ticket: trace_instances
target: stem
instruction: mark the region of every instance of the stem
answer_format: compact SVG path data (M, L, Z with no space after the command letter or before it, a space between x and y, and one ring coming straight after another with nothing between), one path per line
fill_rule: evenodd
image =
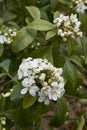
M7 77L8 76L14 81L18 84L18 81L14 79L13 78L10 74L6 73Z
M67 98L75 99L78 100L78 97L65 94L63 95Z
M70 41L69 41L67 45L67 52L69 56L71 55L71 51L72 47Z

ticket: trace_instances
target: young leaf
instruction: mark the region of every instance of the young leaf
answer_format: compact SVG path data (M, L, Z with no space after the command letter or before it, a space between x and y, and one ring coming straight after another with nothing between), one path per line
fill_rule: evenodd
M46 31L50 30L54 28L54 25L51 23L45 20L37 19L39 20L36 20L29 25L28 24L29 28L36 30L42 31Z
M67 104L66 100L62 97L63 98L58 99L57 104L57 108L56 112L51 121L50 124L51 125L55 127L57 127L61 126L64 122L66 118L65 115L67 111Z
M40 19L40 15L41 16L39 8L38 8L34 6L27 6L25 7L33 18L35 20Z
M35 39L37 32L37 31L29 29L27 25L26 27L22 28L18 33L16 37L15 36L14 40L12 44L12 48L13 52L16 52L14 53L21 51L26 48L30 43L31 45L31 42Z
M31 106L36 102L37 98L37 96L34 97L30 95L29 94L28 92L24 97L23 100L23 108L25 109Z

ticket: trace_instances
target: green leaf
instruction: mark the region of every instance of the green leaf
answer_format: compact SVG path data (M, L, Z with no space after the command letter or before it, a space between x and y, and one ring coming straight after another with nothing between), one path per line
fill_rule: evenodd
M24 97L23 100L23 108L25 109L31 106L36 102L37 98L37 96L34 97L30 95L29 94L28 92Z
M54 19L58 18L60 14L59 11L55 11L57 12L54 12Z
M46 35L46 40L47 40L53 37L57 34L57 30L50 30L52 31L48 31Z
M40 15L41 16L39 8L38 8L34 6L29 6L25 7L33 18L35 20L40 19Z
M77 130L82 130L84 126L85 122L85 120L83 116L82 115L80 122L79 122Z
M19 116L18 123L21 127L28 128L29 127L30 128L33 124L34 113L35 109L32 107L27 108L29 109L20 109L19 112ZM24 128L23 130L25 130Z
M1 73L0 76L1 79L2 77L7 75L7 73Z
M64 72L64 76L66 80L65 89L67 94L70 95L76 95L76 92L78 91L76 91L78 87L82 84L83 78L82 74L75 68L76 67L69 62L71 61L66 61L64 65L64 70L63 68Z
M85 26L87 22L87 15L85 13L81 13L81 15L79 12L79 19L81 22L81 29L84 33L85 32L87 31L87 26Z
M71 61L78 66L78 67L83 68L82 64L81 63L81 59L76 55L74 55L69 58L70 60Z
M37 32L34 30L29 29L28 26L23 28L18 32L18 33L16 37L15 36L14 40L12 44L12 48L13 52L17 52L21 51L26 48L29 44L31 44L34 39L35 39Z
M77 41L75 39L69 38L68 37L67 46L67 52L69 56L74 55L77 44Z
M21 99L22 97L21 93L22 85L20 84L16 85L13 87L13 90L11 94L11 100L13 101L17 101Z
M0 111L3 111L5 107L6 103L6 98L5 98L0 95Z
M8 10L6 10L3 15L3 21L7 22L8 21L15 19L17 16L17 15L13 13Z
M2 56L4 49L4 47L1 43L0 45L0 56Z
M42 31L46 31L50 30L54 28L54 25L51 23L45 20L37 19L39 20L36 20L29 25L28 24L29 28L36 30Z
M0 63L0 67L3 69L8 73L9 71L9 67L11 62L10 59L8 59L4 60L4 61Z
M9 119L16 122L18 121L19 113L19 109L17 108L15 109L11 109L5 112L5 116Z
M39 49L35 49L31 52L30 56L35 58L39 57L37 58L42 58L47 51L48 47L49 46L41 46L43 47L39 47Z
M60 44L63 44L59 41L58 36L55 40L54 38L52 42L53 48L53 53L52 51L53 55L53 61L55 66L58 67L62 67L64 65L65 61L64 56L66 56L63 50L61 48L61 52L60 49Z
M84 56L87 57L87 37L85 36L81 38L80 41L82 45Z
M68 107L67 109L67 102L62 96L59 100L58 98L57 104L57 108L56 112L51 121L50 124L51 125L55 127L57 127L61 126L64 122L66 118L65 115L67 111Z
M43 56L43 58L49 59L47 60L53 64L53 59L52 50L52 46L48 46L47 50L46 51Z
M60 2L64 4L68 4L73 0L57 0Z
M31 57L38 58L36 57L40 58L44 58L48 59L49 62L53 63L53 59L52 50L52 46L48 45L49 46L44 46L34 50L35 51L31 51L33 52L30 54Z

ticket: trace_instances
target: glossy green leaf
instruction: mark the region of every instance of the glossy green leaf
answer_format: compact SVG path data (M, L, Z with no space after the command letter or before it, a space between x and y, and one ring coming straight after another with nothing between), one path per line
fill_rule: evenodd
M3 69L8 73L9 72L10 62L11 62L10 59L8 59L4 60L4 61L0 63L0 67Z
M54 25L51 23L45 20L37 19L39 20L36 20L29 25L29 28L36 30L42 31L46 31L50 30L54 28Z
M37 33L35 30L32 30L27 27L22 28L20 31L19 31L17 35L14 39L14 40L12 44L12 48L13 52L17 52L21 51L27 47L29 45L30 45L35 38Z
M53 37L57 34L57 30L50 30L52 31L48 31L46 35L46 40L47 40Z
M0 45L0 56L2 56L4 49L4 47L1 43Z
M22 85L20 84L16 85L13 87L13 90L11 96L11 100L13 101L17 101L21 99L22 97L21 93Z
M36 102L37 98L37 96L34 97L30 95L29 94L28 92L24 97L23 100L23 108L25 109L31 106Z
M38 8L34 6L26 6L26 8L30 14L33 18L35 20L40 19L40 15L41 16L39 8Z
M51 121L50 124L51 125L55 127L57 127L61 126L64 122L66 118L65 115L67 111L67 101L62 97L63 98L58 99L57 104L57 108L56 112Z

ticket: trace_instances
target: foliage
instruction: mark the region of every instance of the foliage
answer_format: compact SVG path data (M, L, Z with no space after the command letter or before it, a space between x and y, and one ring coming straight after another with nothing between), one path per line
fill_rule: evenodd
M0 59L0 130L9 130L14 127L19 130L42 130L42 121L43 117L46 113L50 111L54 104L55 111L53 116L52 116L48 125L48 130L52 130L55 127L60 128L65 122L70 120L67 114L71 110L71 106L70 101L74 99L78 102L82 100L87 98L86 94L87 92L84 93L82 85L83 81L83 76L82 72L87 68L87 26L86 27L87 20L87 16L85 8L82 12L76 12L76 8L70 8L73 4L72 0L13 0L15 1L9 0L0 0ZM66 93L55 101L53 100L48 106L43 103L38 102L37 94L35 97L28 94L28 92L24 95L21 94L21 91L23 88L22 80L18 80L18 72L19 66L23 60L29 57L36 58L48 59L48 61L52 63L56 68L63 68L63 76L65 84L64 88ZM77 122L75 130L80 130L86 127L85 118L84 119L85 112L81 113L81 109L79 112L80 114L75 115L76 122ZM66 27L65 23L68 16L68 20L73 19ZM60 29L65 30L66 35L62 32L62 34ZM42 84L38 83L40 90ZM77 26L77 31L73 29ZM85 3L86 8L87 7L87 3ZM71 35L73 31L75 33ZM63 15L63 19L62 17L61 13ZM48 73L44 71L44 73ZM76 20L75 22L72 21ZM78 24L77 22L78 18Z

